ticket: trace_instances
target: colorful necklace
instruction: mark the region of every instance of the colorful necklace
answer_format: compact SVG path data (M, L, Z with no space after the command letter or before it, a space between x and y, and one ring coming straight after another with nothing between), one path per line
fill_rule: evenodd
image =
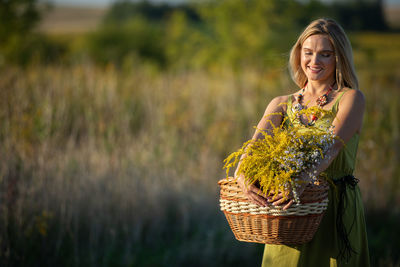
M300 111L307 108L307 106L303 106L302 103L301 103L304 97L304 94L307 83L306 84L302 89L298 96L297 95L296 99L298 103L294 105L293 110L299 120L302 124L304 124L301 119L300 116L299 111ZM328 96L333 89L332 86L336 83L333 83L330 87L329 85L328 91L324 94L317 98L316 102L319 108L321 108L328 103ZM311 117L311 121L307 124L306 125L310 126L314 125L316 120L318 120L318 117L314 113Z

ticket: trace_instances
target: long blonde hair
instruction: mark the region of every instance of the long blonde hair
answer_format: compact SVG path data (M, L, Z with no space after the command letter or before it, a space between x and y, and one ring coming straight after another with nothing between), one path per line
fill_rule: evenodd
M300 60L302 44L309 37L313 35L320 34L327 35L334 49L336 62L336 83L339 89L346 87L358 89L358 81L354 67L352 49L350 42L341 26L335 21L331 19L317 19L309 24L298 38L290 53L289 68L292 78L297 85L302 88L307 84L307 78L301 67Z

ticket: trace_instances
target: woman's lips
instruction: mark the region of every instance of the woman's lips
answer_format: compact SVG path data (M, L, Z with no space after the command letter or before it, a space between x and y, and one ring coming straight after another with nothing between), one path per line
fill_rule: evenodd
M320 67L308 67L311 72L313 73L317 73L321 71L323 69Z

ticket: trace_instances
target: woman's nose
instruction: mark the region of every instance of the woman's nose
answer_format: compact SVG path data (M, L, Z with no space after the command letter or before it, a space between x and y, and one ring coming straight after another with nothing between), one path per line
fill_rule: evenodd
M318 63L319 62L319 58L318 54L313 54L311 59L311 63Z

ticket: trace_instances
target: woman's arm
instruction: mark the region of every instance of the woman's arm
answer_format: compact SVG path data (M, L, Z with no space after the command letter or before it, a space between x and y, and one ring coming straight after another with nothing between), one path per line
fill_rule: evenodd
M288 96L280 96L273 99L268 105L265 111L263 116L257 126L257 128L252 138L253 141L264 137L261 131L271 134L272 132L273 126L279 127L282 122L285 109L281 103L286 103L288 100ZM239 185L244 193L250 201L261 206L266 206L269 204L265 196L258 187L252 184L246 184L244 175L237 175L237 172L241 163L241 160L246 157L246 154L243 154L237 168L235 172L235 177L239 180L237 180Z
M339 137L341 141L336 141L325 157L313 171L313 175L317 176L322 172L327 169L343 147L351 138L355 134L360 132L362 125L365 106L365 98L362 92L354 89L350 89L345 93L340 101L338 112L332 124L334 126L333 131L335 135ZM283 199L281 194L273 200L273 205L279 205L288 201ZM306 173L300 178L306 181L311 181L311 177ZM306 187L306 183L298 190L298 194L301 195ZM293 203L293 199L290 199L286 206L283 208L286 209Z

